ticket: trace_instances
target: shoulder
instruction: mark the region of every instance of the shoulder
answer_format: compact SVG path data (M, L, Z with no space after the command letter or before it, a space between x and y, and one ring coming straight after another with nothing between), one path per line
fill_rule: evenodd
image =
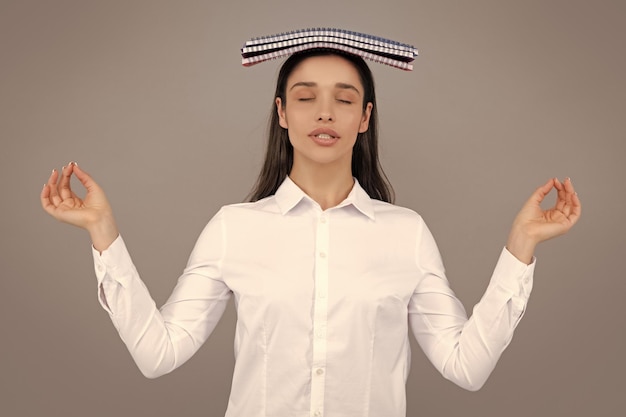
M222 206L214 216L212 220L218 220L226 222L239 221L252 217L265 214L279 214L280 212L278 205L276 203L274 196L270 196L254 202L235 203Z
M421 215L414 210L409 208L377 200L372 199L372 201L375 217L378 220L385 221L404 222L418 224L423 224L424 221Z
M213 215L205 226L201 234L201 239L210 236L224 236L231 233L239 231L247 233L258 230L260 225L267 224L266 220L268 215L272 213L279 213L277 205L272 202L272 197L268 197L264 199L254 202L236 203L224 205Z

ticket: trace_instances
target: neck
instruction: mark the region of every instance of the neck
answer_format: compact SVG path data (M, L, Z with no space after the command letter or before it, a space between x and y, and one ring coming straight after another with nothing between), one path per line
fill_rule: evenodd
M310 197L319 204L323 210L336 206L344 200L353 188L354 182L351 171L351 166L344 164L333 166L318 166L299 164L294 160L293 167L289 175L290 179Z

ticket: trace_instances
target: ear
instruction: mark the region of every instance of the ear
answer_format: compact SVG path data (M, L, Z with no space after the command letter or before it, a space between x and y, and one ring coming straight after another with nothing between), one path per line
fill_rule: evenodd
M363 133L367 131L369 127L369 122L373 105L371 102L368 102L364 111L363 114L359 128L359 133Z
M288 129L288 127L285 110L282 104L282 101L280 97L276 97L275 101L277 113L279 118L279 123L282 128L287 129Z

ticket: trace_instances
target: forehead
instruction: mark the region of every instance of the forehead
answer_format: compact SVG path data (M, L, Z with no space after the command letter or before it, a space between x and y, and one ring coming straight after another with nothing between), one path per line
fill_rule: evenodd
M363 88L358 71L352 63L341 56L335 55L323 55L306 58L295 67L289 76L287 82L287 88L296 83L303 82L311 82L320 86L333 86L339 83L351 84L363 92Z

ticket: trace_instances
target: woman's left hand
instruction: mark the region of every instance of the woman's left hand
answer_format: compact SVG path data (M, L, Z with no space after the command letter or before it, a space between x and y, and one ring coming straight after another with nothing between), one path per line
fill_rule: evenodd
M579 220L581 213L581 204L570 179L566 178L562 184L557 178L553 178L536 190L524 205L514 220L507 244L507 249L522 262L531 263L535 246L541 242L565 234ZM542 209L540 205L553 188L557 190L557 200L555 206L546 210Z

